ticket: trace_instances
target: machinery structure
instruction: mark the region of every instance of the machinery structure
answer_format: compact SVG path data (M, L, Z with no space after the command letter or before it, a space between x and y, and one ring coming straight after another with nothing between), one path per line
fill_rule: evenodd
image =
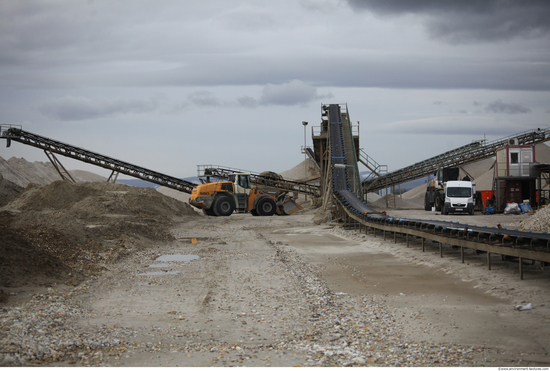
M294 203L292 199L288 198L285 192L278 193L261 190L257 187L252 187L250 179L250 174L240 173L230 175L229 181L213 182L197 185L192 191L189 203L197 208L202 209L205 214L211 216L230 216L234 211L244 213L249 212L255 216L271 216L275 214L282 215L292 214L302 209L302 207Z
M74 180L55 155L57 154L101 167L112 171L109 180L115 181L120 173L190 194L198 184L181 179L110 157L88 150L23 130L20 125L1 124L0 129L0 138L6 139L8 148L12 142L17 142L44 150L45 153L62 178L74 183ZM253 183L274 186L277 190L285 192L293 192L307 194L318 197L320 187L303 182L289 181L273 175L275 173L263 173L259 174L249 173ZM227 179L233 174L240 171L225 167L214 167L210 165L202 167L205 176Z
M463 263L465 248L486 252L489 269L491 268L491 253L518 259L521 279L523 259L550 264L550 234L474 226L447 221L395 218L380 212L367 205L363 199L365 191L385 188L430 174L439 167L452 167L494 156L495 150L507 143L507 139L488 143L476 142L397 171L383 175L381 171L377 177L361 184L357 165L360 155L358 149L359 135L354 132L346 106L336 104L322 105L322 116L321 131L314 135L314 156L321 169L321 185L319 194L323 197L323 208L332 210L333 221L340 221L347 228L381 233L385 239L387 233L393 234L394 241L400 236L405 238L408 247L411 238L419 238L424 252L428 240L437 243L442 256L444 243L460 250ZM199 203L198 196L213 196L203 204L215 215L224 215L237 210L266 215L284 211L277 203L281 201L276 195L250 186L252 174L236 173L232 180L199 185L162 174L57 141L24 131L19 127L11 125L0 125L0 138L6 139L8 147L14 141L40 148L55 159L55 153L113 170L112 175L122 173L180 190L187 193L198 192L194 202ZM533 145L550 139L550 129L539 129L512 136L518 141L518 145ZM281 187L283 180L264 175L256 177L256 182L263 181L265 186ZM247 186L238 185L239 182L248 182ZM302 191L299 187L287 191ZM205 187L202 195L200 189Z
M446 152L442 154L389 173L362 181L365 194L369 192L373 192L427 176L433 174L438 168L448 168L459 167L471 163L495 156L496 150L507 145L512 140L519 146L530 146L545 142L550 140L550 128L539 129L527 131L503 138L491 142L477 141Z
M22 130L21 126L9 125L0 125L0 138L7 139L7 146L9 147L12 141L42 149L50 159L54 159L53 163L57 170L64 169L61 164L54 154L58 154L107 169L112 170L111 176L108 178L115 180L119 173L125 174L140 179L181 191L189 194L196 185L196 184L119 160L91 151ZM67 178L68 171L60 172L61 177L66 180L71 180Z
M318 146L329 153L319 155L325 163L322 182L328 185L325 189L323 207L332 209L333 221L340 221L345 228L358 230L360 232L380 234L386 239L387 234L393 235L393 240L397 243L397 236L404 238L408 247L412 239L420 239L423 252L429 243L437 243L441 257L444 244L460 250L461 259L464 263L464 249L470 249L487 253L487 265L491 270L491 255L498 254L505 258L518 258L520 278L523 279L523 259L540 262L541 266L550 262L550 234L529 232L492 227L471 225L447 221L401 218L396 218L377 211L366 204L357 193L357 189L350 180L350 168L356 167L357 163L348 163L349 159L355 159L355 142L344 139L352 136L349 121L345 122L341 117L349 117L346 110L342 115L341 106L337 104L322 106L327 118L323 115L322 121L324 137L318 136ZM539 130L522 135L526 141L543 142L550 130ZM463 150L479 148L481 142L452 152L455 157ZM487 156L482 150L480 156Z
M260 173L217 165L198 165L197 168L198 177L202 179L204 178L207 183L211 181L212 178L222 180L228 180L236 174L239 173L244 173L249 174L251 183L257 187L262 188L269 188L274 191L299 193L312 196L313 197L320 197L321 193L320 187L317 185L308 183L307 181L294 181L286 179L276 173L267 171Z

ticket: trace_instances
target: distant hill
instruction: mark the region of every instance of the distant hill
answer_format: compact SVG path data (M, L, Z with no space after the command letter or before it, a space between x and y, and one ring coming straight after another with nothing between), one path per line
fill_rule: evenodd
M10 159L6 160L0 157L0 173L3 178L20 186L25 187L31 183L39 185L46 185L58 180L62 179L54 167L50 162L29 162L22 158L11 157ZM77 170L70 170L69 172L76 182L99 182L108 180L104 177L87 171Z

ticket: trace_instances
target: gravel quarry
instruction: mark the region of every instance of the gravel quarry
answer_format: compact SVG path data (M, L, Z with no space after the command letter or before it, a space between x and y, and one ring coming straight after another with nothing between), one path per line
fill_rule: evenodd
M305 210L290 216L255 217L239 213L225 218L203 216L189 205L169 195L172 190L139 188L116 184L91 182L72 184L56 181L40 186L31 184L0 207L1 256L0 275L0 365L5 366L217 366L285 367L296 366L387 366L400 367L445 366L536 367L549 365L548 342L550 334L550 273L537 263L524 266L524 280L519 280L517 261L494 260L489 272L485 257L469 250L463 265L457 252L449 247L441 259L436 244L423 253L419 244L409 246L322 222L325 213L302 200ZM452 216L472 223L520 228L527 222L548 227L544 210L536 214ZM386 211L391 215L441 219L437 213L411 209ZM3 178L1 190L13 186Z

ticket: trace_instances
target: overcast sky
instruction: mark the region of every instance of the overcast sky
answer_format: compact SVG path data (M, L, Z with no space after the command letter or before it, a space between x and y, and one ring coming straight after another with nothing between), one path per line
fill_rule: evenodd
M311 145L311 128L321 124L321 104L347 103L352 122L359 122L360 146L372 159L395 170L482 138L492 140L539 127L550 128L550 0L323 0L267 1L259 0L151 1L128 0L14 1L0 1L0 123L23 125L22 129L178 177L195 176L197 165L215 164L256 171L284 171L304 160L300 150L305 138L302 121L307 121L307 144ZM2 140L0 154L5 160L13 156L41 162L47 159L41 150L15 143L8 149ZM108 172L60 157L69 169L87 169L105 176Z

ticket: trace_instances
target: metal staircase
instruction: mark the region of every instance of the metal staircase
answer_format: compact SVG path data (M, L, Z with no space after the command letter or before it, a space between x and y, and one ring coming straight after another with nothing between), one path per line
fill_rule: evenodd
M365 179L364 181L371 181L378 177L382 176L387 174L388 170L387 165L380 165L362 149L360 149L360 154L358 160L360 162L370 170L371 172Z

